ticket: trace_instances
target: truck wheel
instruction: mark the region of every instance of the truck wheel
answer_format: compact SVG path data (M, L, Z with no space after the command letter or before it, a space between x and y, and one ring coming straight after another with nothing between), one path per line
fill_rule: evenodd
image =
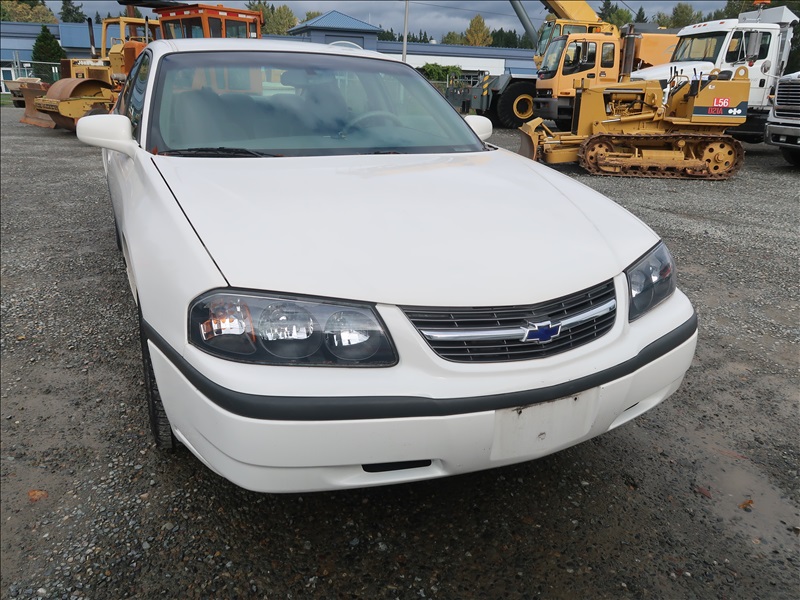
M146 336L143 332L143 321L140 308L139 311L139 330L141 346L145 389L150 425L157 448L171 452L176 450L178 443L174 435L168 418L163 406L154 373Z
M487 109L489 110L476 111L476 114L483 116L487 118L491 121L493 127L496 128L500 126L500 122L496 110L493 108Z
M796 167L800 167L800 150L796 150L782 147L781 152L786 161L790 164Z
M527 121L533 118L533 103L535 95L535 83L527 82L518 82L509 86L500 96L497 105L497 114L502 125L509 128L517 128Z
M11 101L14 107L20 108L24 108L25 104L24 100L15 100L17 99Z

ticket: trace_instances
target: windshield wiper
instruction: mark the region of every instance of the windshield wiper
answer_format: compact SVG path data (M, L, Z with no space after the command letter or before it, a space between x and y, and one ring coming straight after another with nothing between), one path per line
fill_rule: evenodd
M265 153L255 150L245 148L223 147L201 147L197 148L177 149L159 152L160 155L171 156L217 157L276 157L281 155Z

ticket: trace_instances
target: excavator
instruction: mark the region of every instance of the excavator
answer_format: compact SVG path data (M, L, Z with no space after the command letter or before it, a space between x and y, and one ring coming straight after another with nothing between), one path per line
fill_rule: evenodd
M259 12L217 5L189 4L167 0L118 0L127 7L128 16L103 20L101 54L95 53L94 32L90 19L88 20L92 57L88 59L64 59L61 63L61 78L53 84L22 84L21 89L25 103L25 112L20 122L43 127L59 127L75 131L77 120L86 115L110 111L135 60L150 40L159 38L210 37L261 37L262 16ZM133 11L136 6L151 8L160 17L156 20L134 18ZM120 37L112 37L117 30Z
M617 176L722 180L733 176L743 165L744 151L741 143L725 133L726 129L742 124L746 120L750 81L747 67L741 66L733 72L716 69L693 78L676 70L664 90L659 81L627 81L602 85L590 85L586 79L576 82L576 102L571 132L555 133L545 126L542 118L533 119L521 127L522 142L519 153L529 158L551 164L577 162L591 174Z

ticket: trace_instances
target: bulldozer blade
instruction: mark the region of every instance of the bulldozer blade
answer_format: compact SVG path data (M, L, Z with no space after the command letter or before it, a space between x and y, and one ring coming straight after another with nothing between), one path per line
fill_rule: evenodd
M46 128L55 128L56 124L51 118L48 113L41 112L35 106L35 99L46 95L48 89L50 85L46 83L21 83L20 88L25 104L25 111L20 122Z
M521 138L520 148L517 153L532 160L538 160L538 149L540 142L540 132L536 130L544 121L540 118L535 118L519 127Z

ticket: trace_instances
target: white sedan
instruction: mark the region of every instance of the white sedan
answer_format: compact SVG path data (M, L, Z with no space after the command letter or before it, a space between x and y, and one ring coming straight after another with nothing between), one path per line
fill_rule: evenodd
M461 117L423 77L404 63L377 53L308 43L259 40L164 40L151 43L139 56L113 114L82 117L77 130L80 140L102 148L120 247L138 309L150 420L157 446L170 449L182 443L212 470L242 487L265 492L293 492L374 486L442 477L536 459L605 433L656 406L677 389L694 356L698 319L687 297L676 288L675 266L668 250L652 230L609 199L542 165L486 143L492 128L484 117Z

